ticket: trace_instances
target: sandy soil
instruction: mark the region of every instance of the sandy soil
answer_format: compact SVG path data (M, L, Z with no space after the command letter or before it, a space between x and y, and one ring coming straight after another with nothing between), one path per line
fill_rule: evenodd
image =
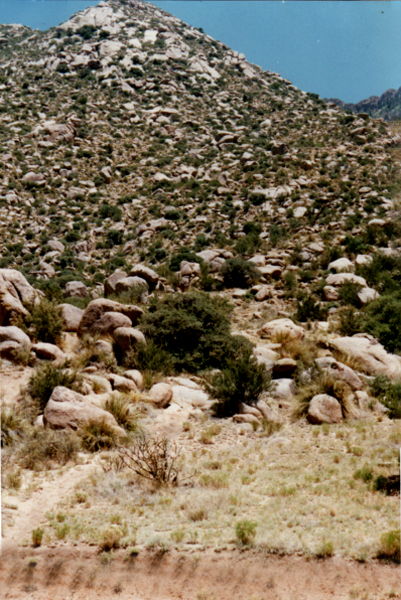
M15 403L20 394L21 387L26 386L32 371L31 367L19 367L10 363L7 361L2 361L0 368L0 401L7 405L11 405Z
M83 600L120 598L134 600L313 600L360 598L373 599L401 598L401 576L399 567L376 563L362 564L334 558L320 561L312 561L299 557L264 557L251 551L184 553L171 552L163 554L144 551L136 557L128 559L125 551L117 552L110 564L102 564L95 548L66 546L55 549L43 548L34 549L30 548L4 552L0 564L0 598L13 599L39 598L43 600Z

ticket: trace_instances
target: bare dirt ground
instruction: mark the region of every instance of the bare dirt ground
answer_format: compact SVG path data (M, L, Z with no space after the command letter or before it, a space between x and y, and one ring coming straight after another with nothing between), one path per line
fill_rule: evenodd
M0 378L0 401L6 405L11 405L15 403L20 394L21 388L27 384L32 371L31 367L20 367L12 364L7 361L3 361L0 368L1 377Z
M296 557L262 556L251 551L188 553L169 552L165 554L146 551L128 560L123 551L116 553L110 563L102 564L95 548L67 546L59 549L39 548L4 552L0 564L0 595L1 599L82 600L119 598L137 600L313 600L358 598L384 600L388 598L401 598L401 577L399 567L375 563L361 564L336 558L319 561Z

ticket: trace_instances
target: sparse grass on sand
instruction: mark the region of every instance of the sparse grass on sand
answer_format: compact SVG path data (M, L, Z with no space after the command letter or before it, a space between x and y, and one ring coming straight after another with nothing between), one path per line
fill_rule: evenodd
M226 421L209 446L187 431L183 431L179 440L187 448L180 459L184 473L194 473L191 484L173 488L158 488L138 479L126 470L118 472L99 472L80 484L78 492L85 497L85 502L77 502L77 495L66 499L60 508L65 516L65 539L104 544L102 535L111 528L119 546L178 548L229 548L237 545L236 523L246 520L256 524L253 547L267 553L298 553L319 557L342 555L361 561L380 555L382 533L398 528L399 499L374 491L372 483L355 476L357 470L367 466L375 476L394 473L398 464L398 445L401 429L399 423L384 419L380 421L350 422L340 425L312 427L301 421L284 427L270 437L258 432L241 434L241 427ZM60 525L55 515L50 513L45 529L44 541L57 541ZM195 424L201 430L205 425Z

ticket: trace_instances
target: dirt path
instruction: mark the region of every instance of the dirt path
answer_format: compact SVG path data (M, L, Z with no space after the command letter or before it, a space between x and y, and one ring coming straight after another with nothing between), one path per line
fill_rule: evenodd
M200 553L193 552L160 554L143 551L135 558L127 559L126 551L117 552L110 563L103 565L94 548L63 546L56 549L21 549L17 551L4 553L0 562L0 598L23 600L30 597L45 600L110 600L117 597L127 600L346 600L352 598L370 600L386 600L392 598L401 598L401 580L399 567L377 563L362 564L335 558L322 561L309 560L299 557L264 557L251 551L245 552L236 551L216 553L211 551Z
M78 465L61 474L54 473L50 475L49 479L38 481L37 488L30 493L26 500L23 496L23 492L17 496L8 494L4 492L2 498L2 507L4 512L8 510L7 506L13 506L12 513L12 526L4 526L2 545L4 551L30 541L32 530L39 527L41 523L45 518L45 514L56 507L58 502L69 496L73 491L76 484L96 468L93 463L83 465Z

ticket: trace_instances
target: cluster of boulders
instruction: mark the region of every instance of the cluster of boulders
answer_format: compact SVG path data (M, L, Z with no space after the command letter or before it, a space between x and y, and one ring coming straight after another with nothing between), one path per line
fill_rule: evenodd
M365 389L368 381L379 373L393 380L401 378L401 358L388 353L371 335L359 334L349 337L340 337L327 333L323 327L324 334L319 341L321 349L315 361L315 368L346 385L345 405L337 398L324 393L315 395L310 401L307 417L311 423L337 423L346 418L357 418L366 412L371 401ZM262 420L277 421L281 418L277 409L292 407L291 401L298 391L293 376L297 369L297 361L281 352L282 346L288 344L302 344L308 336L306 329L286 317L265 322L260 332L262 339L254 348L254 354L258 362L265 366L273 381L272 390L253 406L241 405L234 421L257 426ZM114 358L116 352L122 360L132 350L146 343L145 335L136 327L144 311L139 306L121 303L104 297L92 300L84 310L68 303L60 304L66 334L77 340L86 337L92 340L93 346L100 354ZM44 423L52 427L78 427L82 421L103 416L102 403L114 393L134 394L143 393L143 377L139 371L132 369L118 374L92 365L83 369L82 394L60 387L55 389L43 417ZM12 323L16 319L27 315L27 307L39 301L41 296L20 273L11 269L2 269L0 273L0 283L5 291L0 297L0 312L3 323L0 327L0 358L16 360L21 352L28 353L32 365L37 360L50 360L56 365L62 365L73 355L53 344L36 340L34 344L28 334ZM153 385L146 396L147 400L157 408L163 408L164 419L180 422L192 414L209 409L213 402L196 378L175 377L166 379ZM116 272L105 281L104 292L111 295L116 292L119 282L141 281L148 291L154 291L161 284L161 278L152 269L138 264L128 273ZM216 255L203 253L202 259L216 260ZM308 384L308 372L301 375ZM378 410L385 411L378 403Z

